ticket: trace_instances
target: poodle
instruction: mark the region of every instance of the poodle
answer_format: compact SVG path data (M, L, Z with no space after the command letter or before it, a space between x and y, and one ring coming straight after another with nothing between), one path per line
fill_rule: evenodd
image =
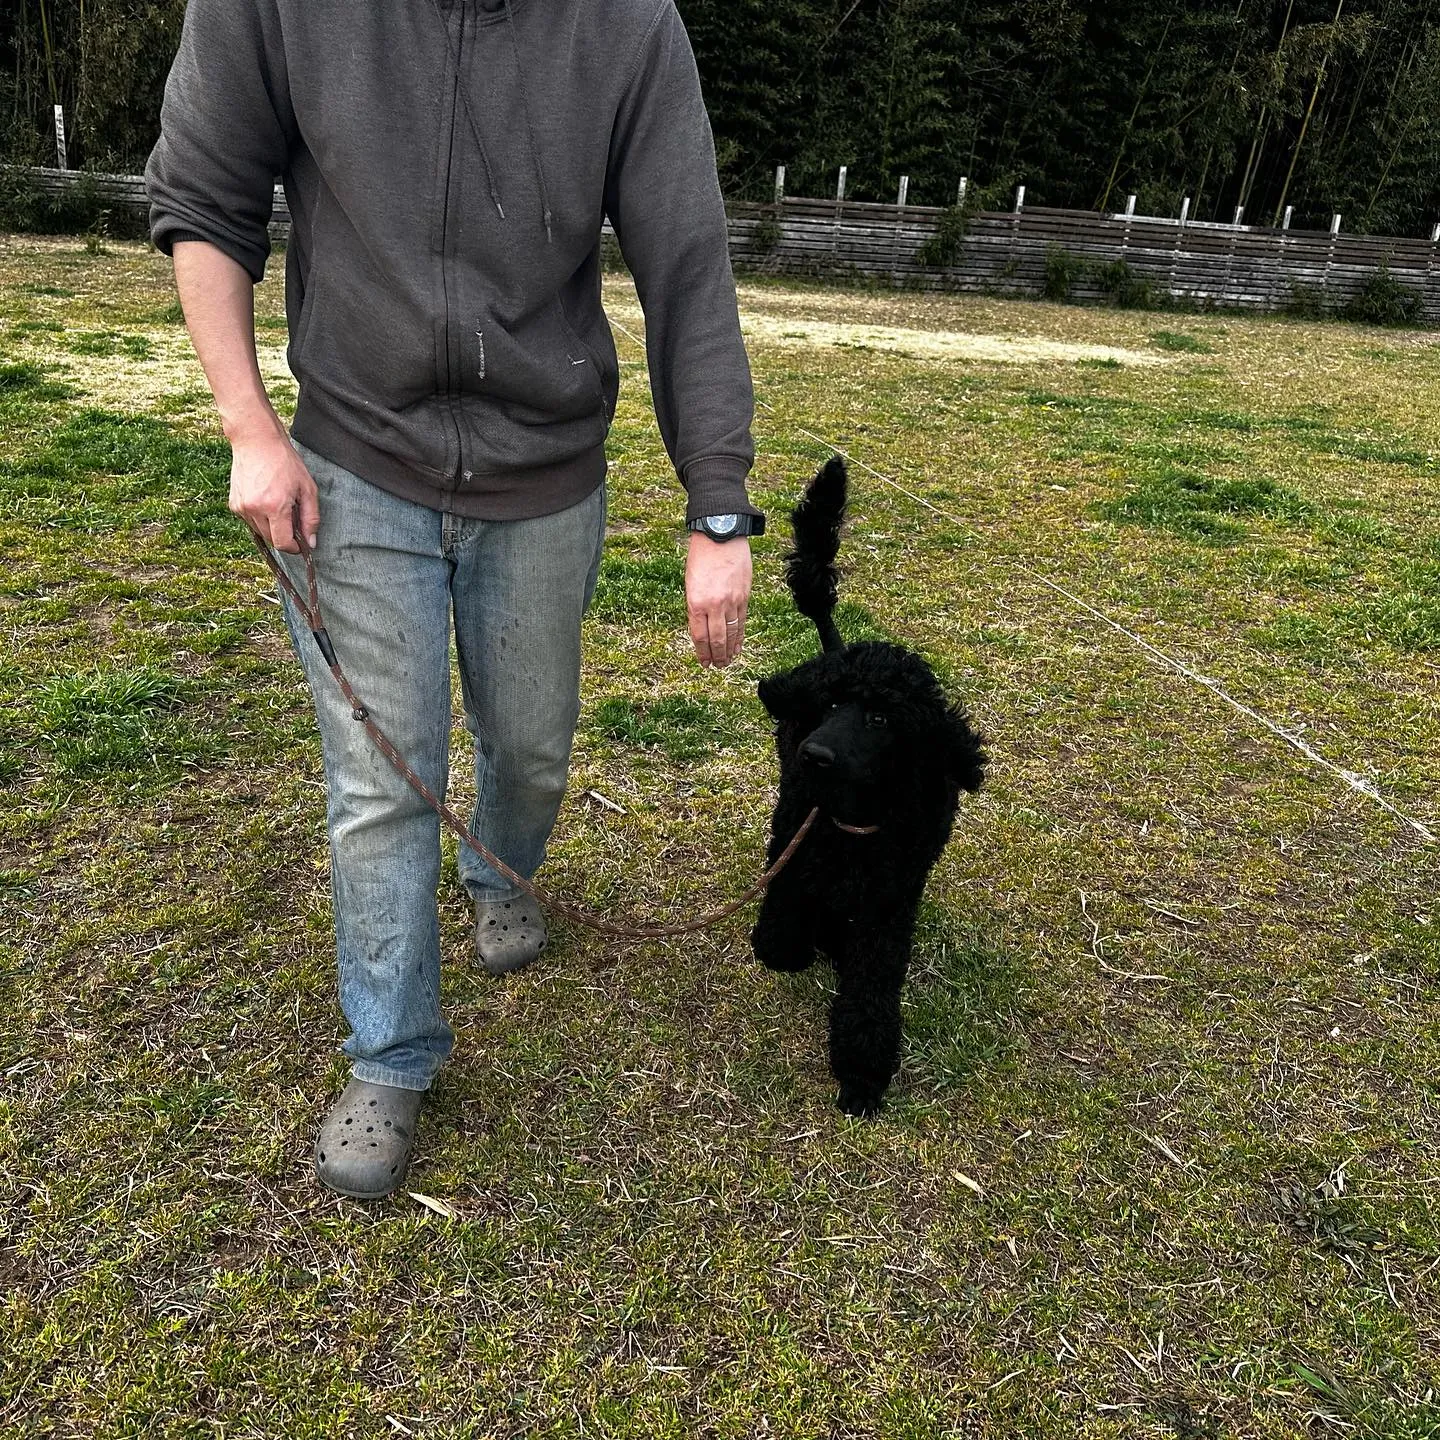
M845 513L847 477L843 460L835 456L819 472L791 516L796 545L785 561L786 579L798 610L816 625L823 649L819 656L759 682L759 697L775 722L781 786L772 818L768 860L773 864L814 806L821 810L811 833L766 893L750 940L758 961L774 971L801 972L822 953L834 963L837 984L830 1016L830 1062L843 1112L873 1117L898 1066L901 1036L900 996L924 883L950 836L961 790L975 791L983 782L986 757L962 710L948 700L929 665L911 650L887 642L845 644L834 624L838 578L835 562Z

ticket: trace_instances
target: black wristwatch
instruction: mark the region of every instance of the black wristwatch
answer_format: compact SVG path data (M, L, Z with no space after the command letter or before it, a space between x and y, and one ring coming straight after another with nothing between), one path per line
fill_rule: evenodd
M763 514L744 514L730 513L698 517L688 522L688 530L704 534L714 541L721 542L740 536L761 536L765 529L765 518Z

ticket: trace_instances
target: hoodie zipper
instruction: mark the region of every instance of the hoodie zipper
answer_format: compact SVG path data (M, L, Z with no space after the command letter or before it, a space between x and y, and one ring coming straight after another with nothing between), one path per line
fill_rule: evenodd
M437 370L437 385L443 398L454 440L454 460L450 470L455 488L459 488L463 444L460 422L456 411L454 395L452 319L450 294L453 272L449 264L451 241L451 187L455 150L457 117L459 112L461 76L460 72L465 40L465 0L460 0L454 7L459 16L459 35L455 51L448 112L446 160L442 206L441 254L440 258L443 319L443 360Z

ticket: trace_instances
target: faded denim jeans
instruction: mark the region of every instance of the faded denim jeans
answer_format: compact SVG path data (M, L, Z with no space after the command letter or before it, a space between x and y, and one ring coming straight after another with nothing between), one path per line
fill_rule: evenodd
M527 878L540 865L563 793L579 706L581 623L596 583L605 527L604 486L568 510L531 520L491 521L451 516L393 496L296 443L319 491L320 519L315 559L321 608L338 657L357 694L418 775L440 796L446 791L451 723L450 639L452 614L467 728L474 742L476 790L472 829L505 862ZM328 789L328 824L341 1008L352 1031L343 1048L361 1081L425 1090L451 1051L454 1036L441 1011L438 891L441 857L439 819L384 758L351 713L304 622L286 598L286 619L315 703ZM467 846L460 846L459 871L477 900L507 899L518 893ZM306 581L300 556L280 557L302 595Z

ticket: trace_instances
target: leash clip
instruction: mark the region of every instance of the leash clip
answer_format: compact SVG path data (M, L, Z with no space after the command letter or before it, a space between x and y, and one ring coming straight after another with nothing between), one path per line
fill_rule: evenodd
M333 669L337 663L336 654L331 640L325 627L312 629L312 635L327 664Z

